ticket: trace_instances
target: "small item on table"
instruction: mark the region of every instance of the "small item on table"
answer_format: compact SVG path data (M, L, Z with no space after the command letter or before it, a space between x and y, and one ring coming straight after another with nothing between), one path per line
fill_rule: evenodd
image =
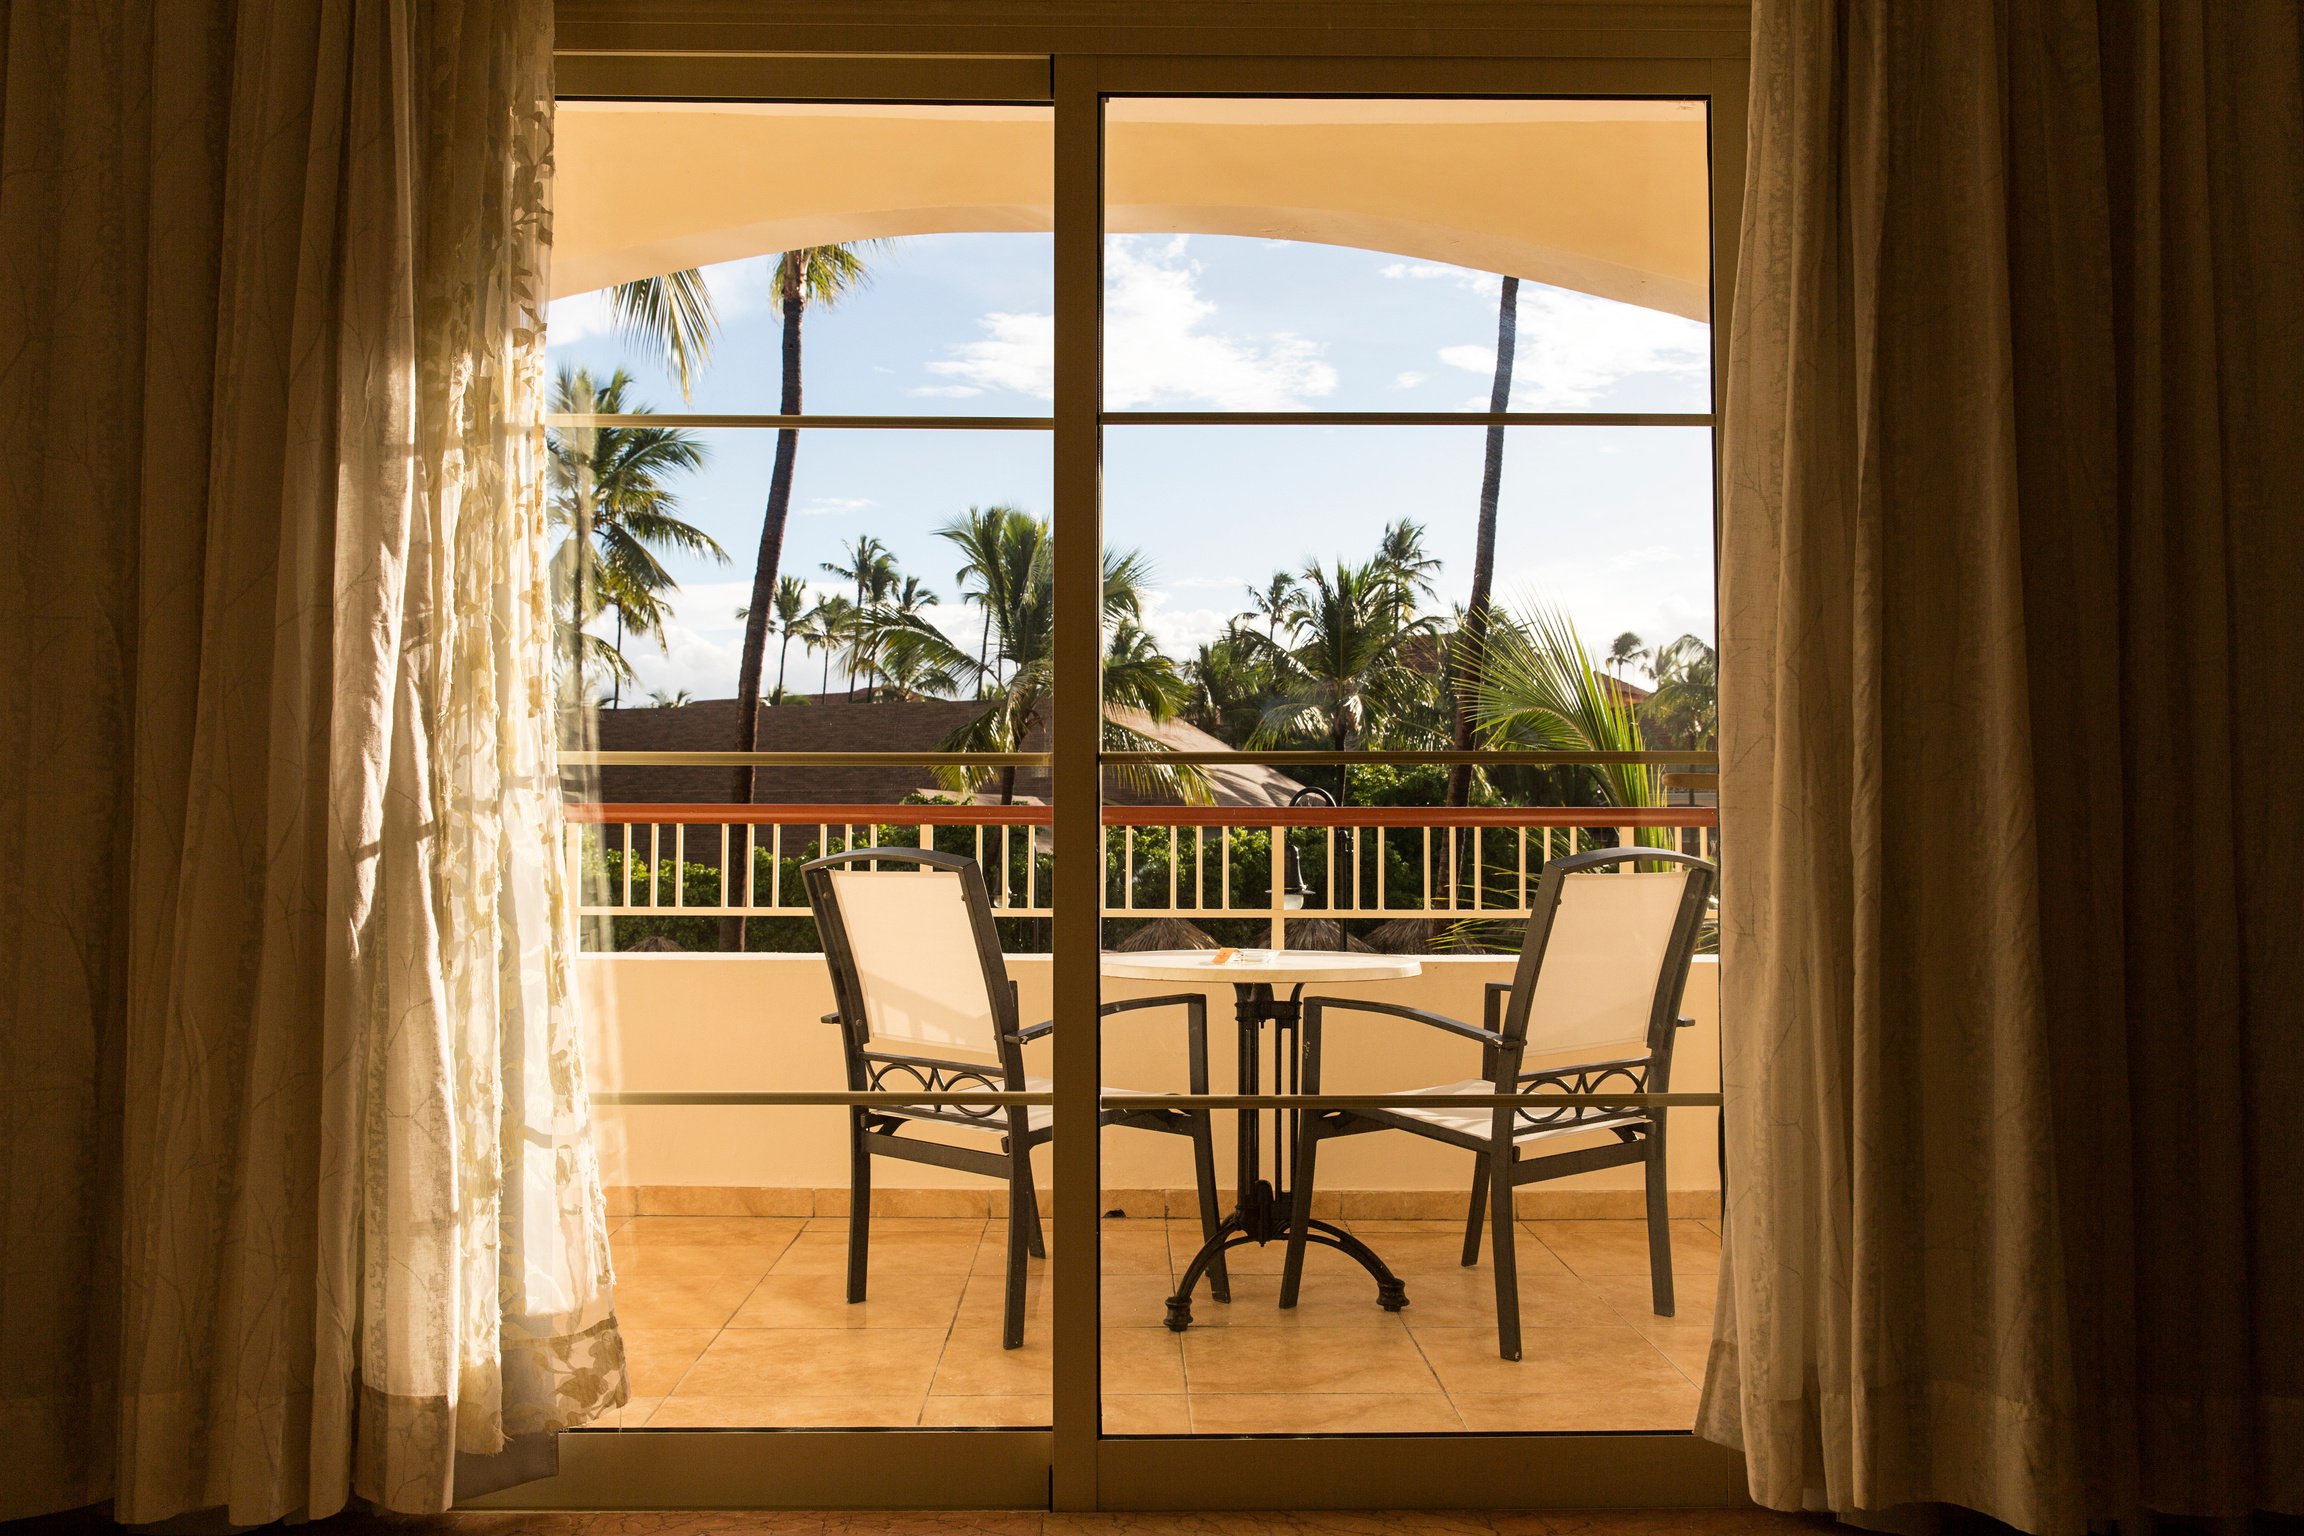
M1216 950L1210 960L1210 965L1223 965L1229 963L1238 953L1237 949L1230 947L1224 947Z

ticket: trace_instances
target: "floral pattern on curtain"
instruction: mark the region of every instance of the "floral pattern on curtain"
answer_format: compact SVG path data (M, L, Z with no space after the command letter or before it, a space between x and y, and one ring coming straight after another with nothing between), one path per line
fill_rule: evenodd
M30 1471L0 1494L0 1517L112 1499L127 1522L220 1507L238 1524L335 1511L353 1494L408 1512L446 1507L463 1458L592 1420L626 1395L572 979L576 920L560 839L546 576L542 412L552 93L549 0L328 1L270 8L207 0L127 8L81 2L0 8L0 403L39 448L0 511L9 653L30 661L0 681L0 853L19 871L74 854L61 879L17 885L0 932L0 1149L10 1192L0 1207L0 1433Z

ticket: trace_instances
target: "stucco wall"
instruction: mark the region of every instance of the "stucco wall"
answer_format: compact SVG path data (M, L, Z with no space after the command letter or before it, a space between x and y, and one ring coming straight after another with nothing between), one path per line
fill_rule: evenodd
M836 1028L818 1021L833 1005L820 956L602 955L579 961L579 983L587 999L590 1079L597 1090L836 1090L845 1086ZM604 1107L598 1112L605 1176L611 1186L717 1186L780 1189L833 1189L847 1183L842 1109ZM1326 1087L1339 1092L1402 1089L1477 1076L1477 1045L1394 1019L1332 1014L1326 1048ZM1410 1136L1385 1134L1347 1140L1324 1150L1319 1185L1325 1191L1461 1191L1468 1186L1466 1154ZM1149 1010L1109 1020L1104 1034L1104 1082L1113 1088L1182 1090L1186 1086L1181 1015ZM1511 975L1507 958L1429 959L1420 977L1332 991L1426 1008L1471 1021L1479 1020L1483 984ZM1104 1134L1102 1184L1109 1189L1178 1189L1191 1184L1188 1145L1178 1138L1112 1128ZM1672 1086L1681 1091L1714 1091L1718 1085L1718 979L1716 962L1697 962L1682 1011L1697 1022L1679 1035ZM1673 1112L1670 1164L1674 1191L1717 1189L1716 1111L1689 1108ZM1228 994L1210 1002L1214 1091L1232 1091L1236 1079ZM1027 1020L1047 1017L1051 966L1045 955L1011 958ZM985 1182L931 1167L883 1163L876 1174L881 1188L982 1187ZM1628 1189L1639 1185L1639 1170L1625 1167L1560 1182L1561 1188ZM1107 999L1177 990L1163 984L1107 980ZM1230 1185L1230 1116L1221 1116L1220 1178ZM1026 1051L1030 1071L1047 1075L1049 1044L1041 1041ZM1050 1149L1042 1149L1040 1178L1048 1182Z

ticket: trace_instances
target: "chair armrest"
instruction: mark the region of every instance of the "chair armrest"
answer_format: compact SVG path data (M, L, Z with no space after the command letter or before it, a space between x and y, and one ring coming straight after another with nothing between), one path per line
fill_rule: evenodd
M1099 1005L1099 1016L1108 1016L1124 1012L1167 1006L1181 1006L1206 1010L1206 997L1199 993L1182 993L1143 998L1118 1000Z
M1676 1019L1676 1027L1683 1029L1693 1027L1697 1022L1693 1017L1681 1016Z
M838 1024L843 1022L843 1017L837 1010L821 1016L820 1022L827 1024Z
M1017 1044L1029 1043L1045 1037L1052 1033L1056 1022L1051 1018L1029 1026L1025 1026L1007 1038Z
M1344 1011L1376 1014L1402 1018L1493 1047L1506 1044L1501 1032L1468 1024L1434 1013L1402 1005L1335 997L1304 998L1306 1007L1317 1003L1322 1011Z

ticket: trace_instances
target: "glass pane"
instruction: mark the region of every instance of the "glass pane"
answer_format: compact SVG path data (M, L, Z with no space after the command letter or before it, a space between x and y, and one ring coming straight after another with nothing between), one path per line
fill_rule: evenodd
M553 333L555 359L582 363L602 375L625 366L655 398L679 401L677 379L657 348L618 334L610 287L688 268L700 271L719 319L708 362L693 375L693 411L773 414L784 399L782 254L801 250L802 408L816 414L1047 415L1052 314L1050 113L1047 108L949 105L565 102L557 118Z
M1140 551L1154 571L1146 624L1186 673L1185 722L1231 747L1420 749L1446 744L1485 475L1497 476L1493 596L1523 666L1493 679L1499 702L1480 735L1532 748L1708 747L1713 551L1711 432L1701 428L1511 428L1493 465L1481 428L1109 427L1105 435L1107 534L1114 549ZM1228 1249L1229 1301L1200 1279L1181 1341L1186 1401L1139 1398L1107 1376L1106 1432L1162 1433L1180 1405L1195 1434L1686 1430L1704 1365L1717 1243L1713 1113L1673 1111L1670 1316L1656 1310L1636 1166L1518 1190L1512 1231L1523 1342L1520 1359L1500 1357L1493 1230L1463 1264L1470 1162L1459 1147L1391 1131L1324 1144L1312 1212L1329 1227L1308 1250L1296 1306L1281 1307L1284 1202L1264 1201L1267 1240ZM1635 840L1715 855L1713 809L1654 769L1482 767L1454 811L1445 768L1238 768L1217 808L1108 807L1107 973L1199 945L1398 964L1410 975L1319 981L1306 990L1481 1021L1487 985L1512 979L1533 883L1553 857ZM1161 1213L1168 1271L1159 1276L1132 1235L1140 1275L1105 1280L1106 1357L1144 1348L1202 1242L1194 1194L1167 1139L1114 1129L1104 1140L1108 1207ZM1428 1089L1479 1075L1476 1047L1392 1017L1335 1011L1324 1027L1322 1089L1345 1093ZM1244 1037L1264 1090L1299 1086L1284 980L1243 1034L1233 985L1108 973L1108 998L1203 988L1209 995L1213 1089L1243 1088ZM1231 1210L1237 1186L1285 1191L1295 1128L1286 1116L1260 1116L1250 1166L1237 1163L1247 1116L1215 1117L1218 1209ZM1717 1086L1717 961L1697 961L1674 1044L1673 1087L1698 1092ZM1107 1084L1173 1090L1184 1066L1152 1036L1105 1030ZM1584 719L1539 688L1572 675L1607 709ZM1623 1144L1605 1128L1557 1138L1544 1151ZM1528 1057L1530 1070L1579 1066L1572 1054ZM1276 833L1277 808L1302 798L1298 823ZM1406 1307L1386 1308L1385 1278L1398 1280Z
M1107 105L1106 408L1114 410L1490 410L1495 395L1502 277L1515 278L1515 345L1507 408L1523 411L1703 412L1710 410L1710 233L1706 110L1701 102L1664 100L1487 101L1119 99Z
M610 1239L634 1398L608 1428L858 1428L1046 1425L1050 1421L1046 1300L1052 1259L1026 1257L1028 1307L1022 1347L1004 1348L1006 1233L1004 1192L990 1179L878 1158L863 1299L851 1299L847 1113L839 1108L605 1108L598 1112L598 1135L615 1210ZM645 956L591 957L580 973L596 1014L622 1020L620 1039L599 1042L596 1059L614 1052L619 1086L838 1087L844 1083L835 1030L801 1014L831 1007L819 956L725 958L676 968ZM998 1143L993 1133L917 1128L908 1134L981 1149ZM1051 1153L1043 1147L1034 1168L1045 1212ZM748 1024L738 1041L726 1025L739 994Z

